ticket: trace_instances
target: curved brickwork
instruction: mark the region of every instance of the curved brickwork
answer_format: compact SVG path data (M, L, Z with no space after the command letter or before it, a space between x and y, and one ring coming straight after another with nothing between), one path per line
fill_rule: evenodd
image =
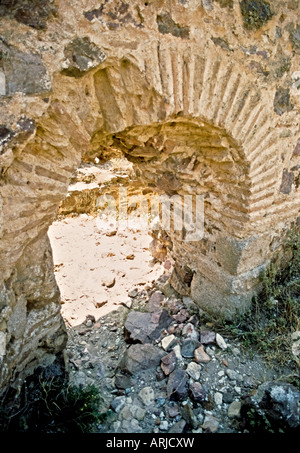
M299 221L299 139L300 78L299 41L299 1L261 2L260 8L253 10L252 0L236 1L199 0L146 2L137 0L128 3L114 0L60 1L46 1L29 11L27 2L15 2L13 8L2 6L0 52L0 162L1 176L0 199L0 350L1 386L16 384L39 363L49 363L64 346L66 337L59 311L59 292L53 275L51 250L47 238L47 231L67 190L71 175L83 159L108 154L111 146L120 149L136 164L144 183L167 195L202 195L204 199L205 225L203 240L186 242L179 231L169 233L176 264L171 283L181 294L189 294L202 308L230 317L245 310L258 287L258 276L280 247L285 232Z

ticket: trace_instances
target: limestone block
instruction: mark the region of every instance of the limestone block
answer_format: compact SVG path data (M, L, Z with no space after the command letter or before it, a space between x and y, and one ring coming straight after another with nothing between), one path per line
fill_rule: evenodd
M229 237L221 237L216 240L216 259L221 265L223 269L233 275L243 273L256 267L264 263L270 254L270 247L271 239L269 235L264 235L260 236L253 236L244 240L241 240Z

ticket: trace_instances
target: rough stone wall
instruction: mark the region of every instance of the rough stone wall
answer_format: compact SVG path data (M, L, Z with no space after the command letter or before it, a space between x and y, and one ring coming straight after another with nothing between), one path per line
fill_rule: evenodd
M53 275L46 233L67 190L71 175L85 157L93 158L113 147L121 148L136 165L144 182L164 194L203 194L205 198L205 237L195 244L183 241L179 233L171 235L172 253L176 263L172 282L179 292L189 294L204 308L231 316L246 309L257 286L259 274L279 248L285 231L299 221L300 135L299 121L300 95L300 4L298 0L267 1L261 0L177 0L168 1L68 0L23 2L16 0L5 0L0 4L0 208L0 345L1 387L17 382L38 363L47 363L65 343L64 327L59 314L59 295Z

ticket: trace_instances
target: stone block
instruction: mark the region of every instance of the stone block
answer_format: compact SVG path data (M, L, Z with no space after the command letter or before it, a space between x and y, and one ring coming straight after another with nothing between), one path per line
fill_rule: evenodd
M96 67L106 60L106 55L104 51L97 46L87 37L81 38L76 38L66 46L64 51L66 60L64 61L64 65L63 74L68 76L77 78L82 77L86 74L86 72Z
M6 96L11 96L18 92L23 93L26 95L49 92L51 88L51 83L50 78L39 54L22 52L14 47L10 47L1 42L0 43L0 54L5 55L0 62L0 68L2 71L2 85L5 76L6 87L5 92ZM3 87L1 92L4 92Z

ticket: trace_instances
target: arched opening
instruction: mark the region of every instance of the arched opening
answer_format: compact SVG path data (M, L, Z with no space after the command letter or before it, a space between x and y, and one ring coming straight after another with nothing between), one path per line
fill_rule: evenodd
M150 251L152 239L149 233L149 213L141 208L141 203L148 204L153 191L143 185L134 173L133 166L122 153L111 150L108 160L96 158L91 161L82 163L71 179L67 196L60 204L57 218L50 227L48 233L53 251L54 269L57 282L60 290L62 307L61 313L68 326L77 326L85 322L88 315L98 319L115 310L121 305L130 308L137 293L147 290L164 272L164 266L162 262L155 259ZM114 210L106 209L106 200L113 202ZM120 203L123 211L124 221L120 218L121 212Z
M161 231L165 241L164 247L175 261L170 283L180 295L189 296L202 308L230 318L246 309L257 288L259 274L269 261L276 247L276 238L285 227L282 223L270 233L269 226L282 207L276 196L279 190L278 175L278 134L257 89L230 61L211 49L199 52L185 46L173 47L162 41L159 45L150 47L138 64L133 57L111 58L79 79L55 73L51 102L45 112L26 134L22 143L5 164L1 194L3 201L1 232L3 240L0 245L3 258L0 265L3 276L2 299L8 308L2 339L5 363L2 369L2 385L32 371L37 363L48 362L65 347L66 337L60 311L60 298L53 271L53 260L47 232L56 215L59 204L66 195L71 175L81 162L110 154L111 149L121 150L134 165L143 184L162 195L179 198L200 196L204 203L204 236L197 240L187 241L184 229ZM286 216L290 219L296 216L296 203ZM153 65L147 64L148 52L153 52Z
M191 202L190 220L194 227L198 209L204 211L198 214L201 219L198 226L201 230L198 235L191 236L187 235L189 225L182 223L180 227L161 233L166 239L168 251L171 255L175 265L171 280L174 287L181 295L190 295L207 309L215 310L230 316L235 312L244 312L251 298L251 293L247 294L246 286L242 283L237 291L234 287L234 279L249 270L245 264L236 244L243 240L247 223L249 219L249 209L248 202L251 185L248 173L250 168L244 158L242 149L235 142L222 128L214 126L202 120L184 116L180 114L159 123L129 127L122 131L111 134L101 132L94 135L94 142L101 144L97 151L106 154L109 149L120 149L124 154L136 167L141 181L160 195L169 197L170 201L178 198L187 206ZM207 280L215 290L208 296L207 287L205 290L207 302L202 299L200 279ZM236 248L233 256L226 262L224 248ZM187 220L183 213L184 207L179 213ZM198 198L199 207L195 206Z
M231 280L238 273L239 257L235 257L235 263L229 262L227 269L222 269L222 251L223 241L229 237L236 240L243 232L243 227L248 218L247 197L249 193L249 183L247 179L247 167L243 160L242 152L231 138L221 129L202 121L177 115L170 120L145 126L130 127L120 132L109 134L101 132L94 134L92 148L98 143L97 153L86 154L83 159L87 166L92 161L99 161L118 154L124 156L121 164L124 173L128 170L129 183L104 184L97 172L101 169L89 167L89 172L70 190L58 213L85 213L92 212L97 216L95 226L103 234L108 226L100 220L101 209L99 199L106 196L110 197L116 210L111 223L120 224L120 216L125 215L124 220L131 222L137 233L140 227L146 235L143 240L150 245L146 229L153 235L152 254L162 262L169 258L174 265L170 284L182 295L202 299L198 296L200 276L214 282L215 290L212 297L215 303L213 310L219 308L220 312L237 311L243 312L247 307L247 298L244 291L236 297L242 296L240 306L229 299L236 296L226 283L224 276ZM110 302L117 302L113 297L121 297L113 278L106 274L104 257L100 264L98 279L95 272L91 277L89 291L93 293L93 281L97 286L101 280L104 287L113 286L115 295L110 291ZM170 212L160 213L160 225L155 231L147 222L153 221L158 207L154 205L160 195L165 207L169 206ZM144 223L139 225L141 218L128 219L129 211L133 209L128 204L135 203L134 199L139 198L139 204L144 203ZM76 229L85 224L79 220L69 220L73 238L71 242L76 241ZM90 188L92 192L88 192L88 187L76 198L76 189L83 183L82 179L91 182ZM109 302L104 293L98 292L95 303L98 307ZM57 275L62 286L67 280L67 276L57 268ZM76 271L83 275L75 279L87 282L88 276L78 267ZM115 236L114 247L120 248L116 242L119 236ZM89 266L91 271L97 266L91 262ZM57 256L56 266L63 265ZM88 235L92 238L94 230L89 230ZM118 269L123 276L127 270ZM98 240L99 250L105 255ZM126 190L126 194L121 194L122 188ZM173 203L177 199L177 209ZM73 299L66 294L66 299ZM108 253L115 254L111 249ZM133 277L132 285L136 284ZM82 293L79 297L85 299ZM174 218L176 208L178 212ZM114 234L113 229L109 234ZM92 308L90 300L88 304Z

